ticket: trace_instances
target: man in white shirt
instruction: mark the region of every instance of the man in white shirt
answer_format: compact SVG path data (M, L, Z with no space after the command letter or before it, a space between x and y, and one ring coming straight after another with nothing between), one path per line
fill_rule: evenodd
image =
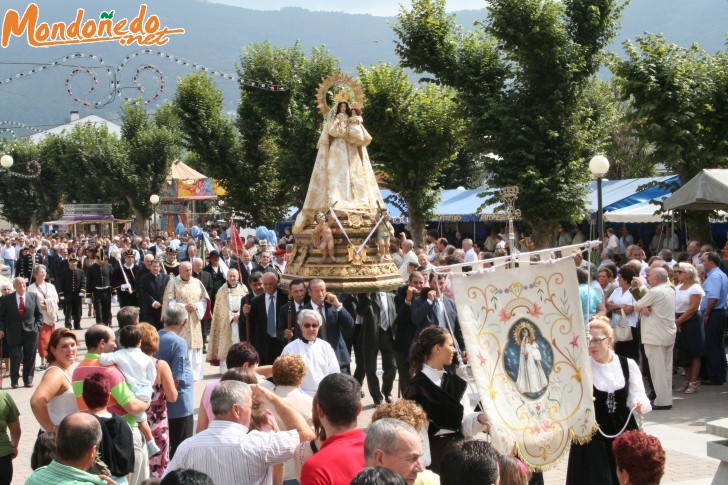
M5 240L5 244L2 248L0 255L2 258L5 265L10 267L10 275L14 275L14 267L16 259L16 251L12 244L11 238L8 238Z
M314 438L314 434L303 417L283 400L265 388L236 381L223 381L213 390L210 401L215 418L206 430L184 441L178 448L165 473L181 468L190 468L205 473L217 484L243 483L253 485L271 485L273 480L272 465L284 463L292 459L296 448L300 443ZM273 407L284 423L288 431L271 432L249 431L253 396Z
M340 369L339 362L333 349L329 343L322 339L318 338L318 333L322 323L321 315L317 311L309 309L302 309L298 315L298 323L302 336L288 344L283 350L281 355L296 354L302 357L306 365L306 373L301 384L301 390L313 397L316 393L319 384L324 377L330 374L339 373Z
M467 262L474 262L478 259L476 254L473 248L473 243L472 239L467 238L462 241L462 248L464 252L465 256L464 261Z
M611 250L612 254L618 254L620 248L619 239L616 235L613 228L608 228L606 232L606 243L605 245L607 250Z
M657 267L649 270L647 276L650 286L650 290L636 302L635 307L641 314L641 337L648 362L653 389L656 395L654 402L653 409L657 410L672 409L672 368L673 350L676 332L675 315L675 291L668 284L668 274L664 268Z
M407 281L409 273L407 272L408 264L411 262L417 263L419 265L416 254L414 250L414 241L407 239L402 241L403 261L400 267L400 274L403 280L403 281Z

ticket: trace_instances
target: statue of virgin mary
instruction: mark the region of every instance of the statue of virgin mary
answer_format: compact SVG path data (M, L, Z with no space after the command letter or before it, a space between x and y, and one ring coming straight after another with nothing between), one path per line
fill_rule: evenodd
M366 148L372 139L364 127L362 118L359 110L352 110L347 102L342 101L331 108L325 120L317 145L318 151L304 204L294 226L294 231L314 221L316 212L325 212L334 205L336 209L345 209L373 213L378 212L384 205Z

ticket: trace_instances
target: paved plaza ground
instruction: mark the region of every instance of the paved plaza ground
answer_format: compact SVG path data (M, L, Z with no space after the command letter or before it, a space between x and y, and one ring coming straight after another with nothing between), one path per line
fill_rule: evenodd
M701 386L697 394L690 395L676 394L673 409L668 411L653 411L646 416L644 422L645 431L658 437L667 453L667 464L663 484L673 485L682 484L699 485L710 484L719 462L706 456L706 443L719 438L706 434L706 423L714 420L728 417L728 386ZM22 436L18 456L14 461L15 470L13 484L23 484L31 472L30 459L32 449L39 427L31 411L29 402L33 389L20 388L15 390L11 389L9 379L4 379L3 384L18 405L21 415ZM219 377L218 368L205 364L203 380L195 383L195 416L204 387L209 381ZM565 480L567 459L565 457L557 466L545 473L545 484L550 485L562 484ZM359 420L361 426L368 425L373 409L372 400L368 393L364 401L364 408ZM83 331L75 331L80 340L79 357L87 352L83 339L84 331L94 323L92 318L84 317L82 323ZM35 384L40 382L44 372L36 371ZM114 307L114 315L118 308Z

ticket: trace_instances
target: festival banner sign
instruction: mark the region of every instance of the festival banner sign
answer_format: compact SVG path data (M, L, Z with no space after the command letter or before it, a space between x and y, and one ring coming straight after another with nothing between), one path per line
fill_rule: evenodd
M554 262L520 263L518 268L501 267L489 272L451 275L456 304L472 370L483 410L492 424L490 434L493 445L500 453L517 455L535 471L545 470L557 462L568 450L571 442L588 442L597 428L593 408L591 375L588 350L574 263L570 257Z

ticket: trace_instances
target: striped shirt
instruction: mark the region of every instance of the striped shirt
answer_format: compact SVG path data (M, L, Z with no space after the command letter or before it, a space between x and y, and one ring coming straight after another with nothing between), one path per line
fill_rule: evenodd
M272 465L286 462L293 458L295 448L300 442L298 431L264 432L254 431L248 432L248 428L241 424L225 420L215 419L206 430L182 442L178 448L165 473L178 468L191 468L207 474L216 485L236 484L257 485L272 485Z
M83 382L85 378L94 373L100 373L104 375L108 382L110 393L108 411L118 415L126 420L129 425L133 427L137 426L137 422L135 416L129 414L124 410L123 406L134 400L135 396L123 375L115 366L102 366L99 361L99 354L88 353L82 361L77 366L73 373L73 390L76 397L77 406L80 411L87 411L88 407L82 396L83 392Z
M31 475L25 483L28 485L45 485L49 484L60 485L105 485L106 481L97 476L86 472L76 468L61 464L53 460L49 465L36 469Z

